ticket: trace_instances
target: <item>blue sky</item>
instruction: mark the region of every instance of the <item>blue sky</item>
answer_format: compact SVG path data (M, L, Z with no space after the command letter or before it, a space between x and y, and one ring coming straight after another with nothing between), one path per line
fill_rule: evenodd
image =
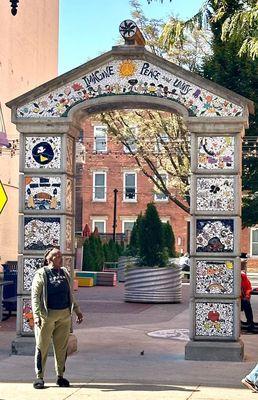
M131 8L129 4L129 0L60 0L60 22L59 45L59 74L64 73L107 51L111 50L112 46L116 44L120 36L118 31L119 25L123 20L131 18ZM203 2L203 0L164 0L162 5L160 0L153 0L151 4L148 4L147 0L139 0L147 18L165 18L172 14L185 19L189 18L197 12Z

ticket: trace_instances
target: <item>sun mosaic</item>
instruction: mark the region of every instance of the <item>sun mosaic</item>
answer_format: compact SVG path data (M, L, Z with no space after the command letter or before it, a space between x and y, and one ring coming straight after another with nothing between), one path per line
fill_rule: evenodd
M119 67L119 75L122 77L128 77L134 75L134 74L136 71L137 67L133 60L126 60L124 61L122 61Z

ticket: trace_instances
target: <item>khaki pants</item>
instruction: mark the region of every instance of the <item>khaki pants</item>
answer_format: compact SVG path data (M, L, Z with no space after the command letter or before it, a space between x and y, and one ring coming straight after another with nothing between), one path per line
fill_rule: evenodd
M43 378L50 343L52 337L55 361L55 368L57 376L63 376L65 369L65 364L67 353L67 348L71 325L71 314L69 308L65 309L59 310L49 310L48 315L41 317L41 328L35 327L36 350L35 353L35 369L37 378Z

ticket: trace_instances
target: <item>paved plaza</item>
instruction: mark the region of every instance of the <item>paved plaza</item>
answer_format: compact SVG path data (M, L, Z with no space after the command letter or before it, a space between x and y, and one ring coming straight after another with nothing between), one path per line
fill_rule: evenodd
M241 379L253 366L258 358L258 335L242 335L245 346L245 361L241 363L235 362L201 362L184 360L185 333L188 328L189 314L188 308L189 298L189 284L183 284L183 300L181 304L153 305L149 304L123 303L123 283L116 287L106 287L80 288L77 296L86 319L80 326L75 326L75 333L78 339L78 352L68 358L66 376L71 382L71 388L59 388L55 386L55 379L53 358L49 357L45 379L46 389L37 391L31 387L34 376L32 356L10 356L11 341L15 336L15 317L1 323L0 334L0 400L63 399L134 400L143 399L202 400L233 400L258 398L258 395L241 387ZM170 331L183 332L178 341L171 338L152 337L147 333L159 331ZM258 320L258 295L252 301L255 316Z

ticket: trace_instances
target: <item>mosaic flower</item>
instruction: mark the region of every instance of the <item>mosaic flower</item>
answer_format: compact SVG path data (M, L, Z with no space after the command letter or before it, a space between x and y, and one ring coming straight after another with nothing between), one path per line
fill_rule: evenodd
M82 89L83 89L83 85L81 83L75 82L72 86L72 87L74 91L78 91Z
M234 191L234 179L231 175L231 177L223 177L219 178L207 177L198 177L196 181L197 211L221 211L232 212L234 209L235 200Z
M198 324L196 324L195 331L196 336L201 336L222 337L220 336L228 337L232 337L234 329L234 318L233 303L225 303L197 302L195 306L196 321L198 321Z

